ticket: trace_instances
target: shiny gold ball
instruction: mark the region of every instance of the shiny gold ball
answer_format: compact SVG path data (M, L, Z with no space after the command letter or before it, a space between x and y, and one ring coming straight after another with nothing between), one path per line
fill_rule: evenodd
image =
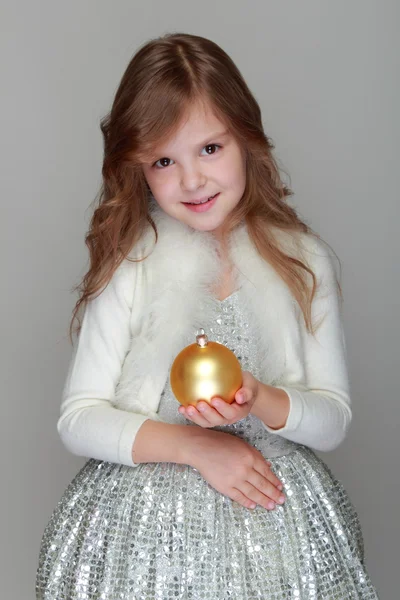
M207 337L204 333L197 336L197 341L184 348L176 357L171 367L170 376L171 389L182 406L196 405L199 400L204 400L209 403L216 396L220 397L229 404L233 402L236 393L242 385L242 372L240 364L234 353L225 346L217 342L208 341Z

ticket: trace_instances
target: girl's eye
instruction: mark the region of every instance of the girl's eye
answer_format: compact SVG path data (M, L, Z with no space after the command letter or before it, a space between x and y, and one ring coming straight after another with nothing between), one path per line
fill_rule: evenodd
M205 145L204 149L209 150L207 149L218 148L218 150L221 146L217 144L210 144L206 146ZM213 154L216 152L208 152L207 150L207 154Z
M158 168L161 169L168 167L173 162L172 159L166 158L168 157L164 157L154 162L153 166ZM209 144L202 149L206 150L208 155L216 154L215 153L216 149L219 149L222 147L218 144ZM215 149L214 151L209 152L210 149Z
M164 157L155 162L153 166L155 166L159 168L163 168L169 166L169 164L165 164L166 162L171 161L171 159ZM157 164L160 163L162 164Z

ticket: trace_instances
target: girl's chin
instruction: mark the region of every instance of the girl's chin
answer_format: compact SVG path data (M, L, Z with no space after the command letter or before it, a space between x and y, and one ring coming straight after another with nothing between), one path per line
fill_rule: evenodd
M205 232L212 233L214 236L219 237L221 236L221 224L218 222L217 224L213 223L195 223L184 221L185 223L186 224L190 226L193 230L201 232Z

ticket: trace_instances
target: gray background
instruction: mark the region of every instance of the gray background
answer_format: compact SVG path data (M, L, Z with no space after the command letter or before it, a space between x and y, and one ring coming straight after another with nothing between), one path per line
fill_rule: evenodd
M1 361L3 390L0 437L3 479L1 497L1 596L10 600L34 598L34 578L41 533L66 485L85 462L63 449L56 431L61 392L71 351L66 333L75 298L69 291L88 268L84 238L91 212L89 206L99 188L102 150L99 120L107 111L126 65L141 42L168 31L182 31L207 36L221 45L237 63L262 107L266 131L276 144L276 155L296 194L292 201L306 220L336 249L343 266L344 309L354 412L353 424L347 440L334 452L321 455L346 486L359 513L364 532L368 568L383 600L398 598L399 483L398 402L398 297L399 219L397 186L400 136L399 117L399 5L397 1L342 0L233 2L229 0L192 2L68 1L1 2L1 228L2 262Z

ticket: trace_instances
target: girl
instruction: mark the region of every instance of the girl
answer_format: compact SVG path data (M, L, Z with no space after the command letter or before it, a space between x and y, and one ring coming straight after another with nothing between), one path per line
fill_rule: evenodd
M371 600L378 598L365 569L362 536L357 515L344 489L312 450L328 451L337 447L347 434L351 413L339 291L332 260L322 241L285 201L292 192L282 183L272 152L273 145L263 131L260 109L233 62L215 43L194 35L174 34L150 41L136 53L123 76L111 110L101 124L104 139L103 188L86 240L90 253L90 268L83 280L70 327L77 317L79 334L64 390L58 432L69 451L90 458L63 494L45 530L41 544L36 589L38 599L220 600L271 599ZM180 349L195 341L195 334L202 326L212 340L228 345L242 363L243 383L230 406L218 398L185 409L177 403L170 386L169 369Z

